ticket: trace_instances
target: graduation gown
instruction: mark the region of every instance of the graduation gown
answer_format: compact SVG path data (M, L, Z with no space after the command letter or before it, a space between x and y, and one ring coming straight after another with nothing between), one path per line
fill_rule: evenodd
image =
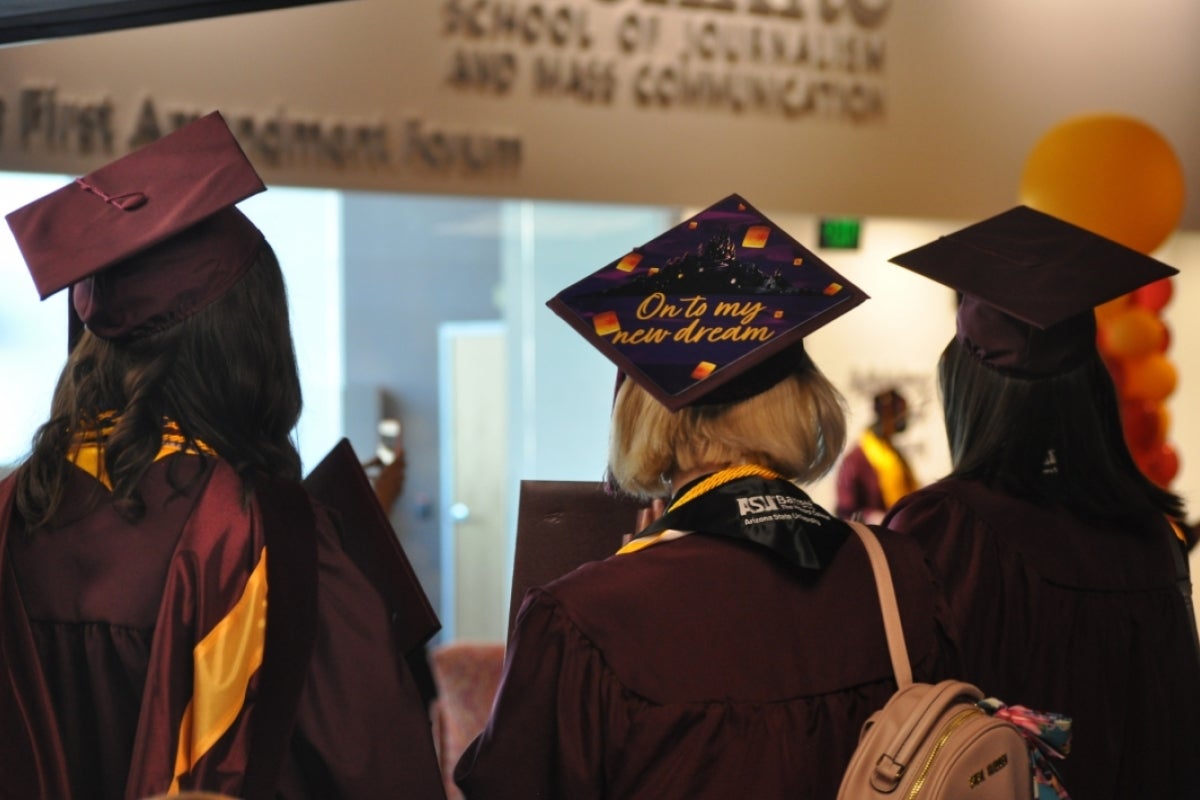
M1152 516L1134 530L1092 526L1061 510L1044 509L991 490L977 482L947 479L908 496L896 505L884 523L913 536L926 551L946 591L963 662L963 678L1007 702L1066 714L1074 719L1071 753L1059 766L1067 791L1081 800L1140 797L1179 800L1200 797L1200 668L1191 636L1195 625L1177 584L1176 566L1169 548L1178 545L1165 519Z
M276 484L259 490L250 504L243 504L241 482L226 462L178 452L153 464L141 484L148 511L140 524L130 525L115 515L97 478L81 469L72 472L65 505L52 528L27 538L9 503L0 510L0 674L0 797L138 798L175 790L206 789L246 798L443 797L424 707L391 642L389 613L379 595L343 551L335 518L328 508L310 502L298 484ZM11 478L0 485L0 498L11 494Z
M833 798L867 715L881 707L895 690L874 583L866 553L855 536L844 539L827 567L813 579L759 543L697 533L587 565L526 595L507 649L501 686L488 725L462 756L454 776L467 798L620 798L624 800L679 798ZM879 531L895 577L909 649L918 680L945 674L951 651L939 628L943 610L918 548L901 535ZM811 504L835 530L847 527Z

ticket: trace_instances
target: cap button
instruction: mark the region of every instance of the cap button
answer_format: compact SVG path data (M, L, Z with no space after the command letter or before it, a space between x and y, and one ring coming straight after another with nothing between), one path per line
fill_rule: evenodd
M135 191L117 195L110 195L91 183L85 178L76 178L75 183L79 185L82 189L95 195L106 203L125 211L134 210L146 204L148 198L143 193Z
M146 204L148 197L140 192L134 192L129 194L113 197L108 201L113 205L123 210L128 211L134 210Z

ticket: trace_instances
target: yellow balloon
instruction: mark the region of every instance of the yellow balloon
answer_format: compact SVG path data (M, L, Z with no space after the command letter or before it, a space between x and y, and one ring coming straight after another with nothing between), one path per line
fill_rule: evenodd
M1020 201L1024 204L1071 222L1145 254L1157 249L1178 225L1184 209L1185 193L1182 165L1170 144L1155 129L1134 118L1113 114L1092 114L1068 119L1049 130L1035 145L1027 159L1021 178Z

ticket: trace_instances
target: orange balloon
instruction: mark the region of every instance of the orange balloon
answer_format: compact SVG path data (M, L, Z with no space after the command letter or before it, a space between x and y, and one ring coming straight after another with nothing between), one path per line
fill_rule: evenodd
M1179 456L1171 444L1163 442L1140 454L1135 460L1145 475L1152 481L1161 487L1167 488L1178 472L1179 466Z
M1126 442L1131 452L1139 452L1154 447L1165 440L1169 424L1169 414L1161 403L1146 401L1130 401L1122 404L1121 415Z
M1170 278L1163 278L1134 290L1131 294L1134 304L1155 312L1160 311L1168 304L1173 294L1173 286Z
M1104 113L1073 117L1051 128L1034 146L1023 168L1019 195L1022 203L1107 237L1140 252L1148 253L1159 247L1178 225L1184 208L1185 192L1182 165L1170 144L1153 128L1137 119L1116 114Z
M1177 373L1170 361L1160 353L1153 353L1145 357L1125 360L1122 365L1123 379L1122 392L1125 398L1150 401L1162 401L1174 391L1177 381Z
M1133 303L1133 293L1128 293L1100 305L1095 308L1095 315L1099 324L1123 314Z
M1155 313L1138 306L1131 306L1123 313L1098 324L1099 337L1099 345L1104 352L1119 358L1135 358L1162 351L1161 345L1166 336L1165 326Z
M1159 352L1165 353L1169 348L1171 341L1171 332L1170 327L1163 323L1163 337L1159 344Z

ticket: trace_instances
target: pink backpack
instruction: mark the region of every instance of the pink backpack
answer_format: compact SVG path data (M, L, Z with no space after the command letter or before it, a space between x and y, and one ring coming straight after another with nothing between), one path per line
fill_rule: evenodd
M867 719L837 795L838 800L1054 800L1069 798L1045 756L1063 757L1069 746L1070 720L984 699L983 691L968 683L947 679L936 684L914 683L889 568L882 548L871 529L859 523L851 523L868 553L875 576L893 668L899 688L885 706Z

